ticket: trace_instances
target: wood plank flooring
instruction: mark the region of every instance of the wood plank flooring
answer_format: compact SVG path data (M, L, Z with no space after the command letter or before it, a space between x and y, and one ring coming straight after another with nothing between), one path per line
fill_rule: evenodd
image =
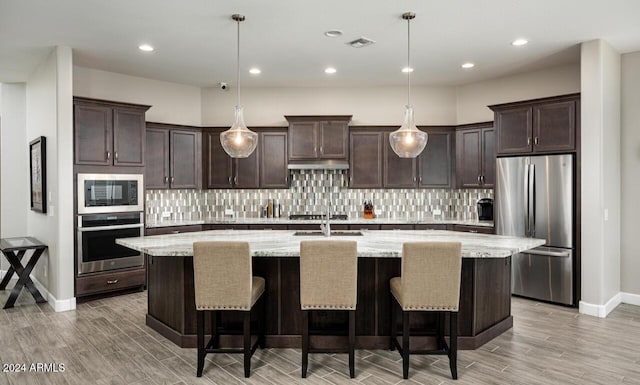
M0 384L65 384L130 385L245 384L353 384L380 385L401 383L414 384L640 384L640 307L620 305L605 320L578 314L578 310L513 298L514 328L475 351L460 351L458 365L459 381L451 381L446 356L411 356L410 379L403 382L401 375L401 362L397 352L359 350L356 355L356 379L348 379L347 355L311 354L307 379L300 379L300 351L292 349L268 349L256 351L252 363L252 376L248 379L243 378L241 355L208 355L202 379L195 376L196 349L180 349L144 325L146 309L146 293L137 293L79 304L76 311L56 313L46 304L35 304L30 294L22 292L15 309L0 310L0 363L26 363L27 373L0 373ZM64 363L65 371L61 373L29 373L28 368L31 363L53 363ZM4 303L9 292L0 290L0 303Z

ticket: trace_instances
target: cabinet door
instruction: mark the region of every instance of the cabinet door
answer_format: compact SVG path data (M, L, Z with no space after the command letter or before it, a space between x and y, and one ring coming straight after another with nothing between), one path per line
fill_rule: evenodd
M113 133L114 149L113 164L119 166L144 166L145 128L145 112L143 111L118 108L113 109Z
M421 187L436 188L453 188L453 132L434 132L429 134L427 145L422 153L418 158L418 185Z
M384 133L384 148L383 187L394 188L415 187L417 182L416 162L416 158L401 158L392 149L389 142L389 133Z
M171 175L170 180L171 188L198 188L200 177L199 173L200 145L200 133L192 131L170 130L170 171Z
M169 151L169 131L165 129L146 128L145 170L145 188L150 189L164 189L169 188Z
M206 176L205 183L207 188L233 188L232 181L232 159L224 150L220 141L220 132L208 132L205 134L206 150L205 158L206 172Z
M493 188L495 183L496 158L495 143L495 130L492 128L486 128L481 130L482 163L482 171L481 178L482 186L488 188Z
M234 175L234 188L259 188L259 149L257 148L248 158L242 158L234 159L235 166Z
M495 115L497 134L497 154L507 154L528 153L532 151L532 108L527 106L525 107L518 107L497 111Z
M82 165L108 165L112 164L112 108L103 106L74 104L74 123L75 163Z
M382 181L382 148L384 141L383 133L379 132L361 132L350 132L350 180L349 187L354 188L381 188L383 184Z
M533 107L533 113L534 151L566 151L575 150L576 122L575 118L576 114L575 101L570 101L554 102L541 105L537 105Z
M296 122L289 125L289 159L316 159L318 156L318 152L317 133L318 123L314 122Z
M461 130L456 132L456 176L458 188L480 187L481 165L481 129L472 129L470 130Z
M266 132L261 134L260 143L261 148L260 157L260 187L265 188L288 188L287 136L287 132Z
M346 122L340 121L328 121L319 123L318 139L319 143L319 157L323 159L347 159L348 144L348 126Z

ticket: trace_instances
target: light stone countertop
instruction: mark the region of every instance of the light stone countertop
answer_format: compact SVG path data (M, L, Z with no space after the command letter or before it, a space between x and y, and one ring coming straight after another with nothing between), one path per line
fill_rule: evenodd
M320 224L322 220L294 220L286 218L250 218L214 218L198 220L170 220L154 222L148 222L145 224L146 228L156 228L178 226L213 224L227 224L231 225L258 224ZM422 218L416 218L408 217L406 218L381 218L369 219L359 218L343 220L331 220L331 224L428 224L451 225L464 225L486 227L494 227L493 221L482 221L470 219L463 220L455 219L444 219L428 217Z
M432 241L448 242L453 241L462 242L462 256L468 258L504 258L519 252L543 245L546 241L542 239L511 237L495 235L437 230L364 230L362 236L331 236L331 239L354 240L358 242L358 257L400 257L403 242ZM193 242L202 241L249 241L253 257L299 257L299 241L327 239L322 236L295 236L293 230L214 230L200 232L117 239L116 243L156 257L189 256L193 254Z

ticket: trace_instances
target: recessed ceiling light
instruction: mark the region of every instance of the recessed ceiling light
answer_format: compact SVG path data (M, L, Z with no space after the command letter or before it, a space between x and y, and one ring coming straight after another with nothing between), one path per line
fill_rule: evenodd
M338 71L336 69L332 67L329 67L325 69L324 72L328 74L334 74Z
M475 65L474 63L468 62L461 65L461 67L465 69L469 69L474 67Z
M148 52L150 52L154 50L154 47L148 44L140 44L138 48L143 51Z
M414 71L414 69L410 67L404 67L402 70L403 73L410 73Z
M261 70L258 68L251 68L249 71L250 74L256 75L261 73Z
M338 29L334 29L336 30L329 30L324 33L325 36L327 37L334 38L342 36L343 33L344 32Z
M524 39L517 39L510 43L514 46L522 46L528 44L528 40Z

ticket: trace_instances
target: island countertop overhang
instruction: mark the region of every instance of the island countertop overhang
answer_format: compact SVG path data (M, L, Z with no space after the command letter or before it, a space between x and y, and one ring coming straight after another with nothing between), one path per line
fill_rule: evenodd
M329 239L352 240L358 241L358 257L398 258L402 255L402 243L424 241L447 242L462 242L462 258L505 258L517 253L543 245L546 241L542 239L503 236L488 234L469 233L441 230L363 230L361 236L333 236ZM118 244L155 257L193 256L193 243L201 241L249 241L252 257L299 257L299 243L303 240L318 240L327 238L320 236L296 236L294 230L213 230L209 231L117 239Z

